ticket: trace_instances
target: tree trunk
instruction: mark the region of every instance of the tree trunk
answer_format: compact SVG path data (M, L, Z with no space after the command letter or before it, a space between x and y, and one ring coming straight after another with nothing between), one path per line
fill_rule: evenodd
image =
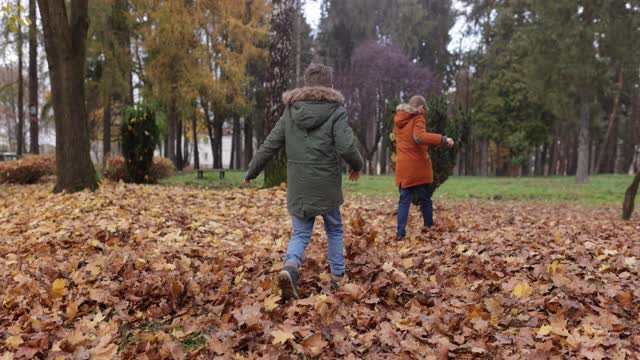
M37 53L37 40L36 17L36 0L29 0L29 17L30 21L29 30L29 51L28 86L29 98L30 140L30 153L35 154L39 154L39 135L38 112L38 84Z
M486 176L490 175L488 170L489 164L488 149L489 145L487 140L484 140L481 144L480 168L480 176Z
M568 170L568 174L574 176L577 174L578 161L579 155L579 141L577 138L572 141L572 146L569 150L570 153ZM588 145L587 147L587 152L586 157L587 169L588 167Z
M104 66L107 71L104 72L105 82L103 117L103 168L106 167L107 159L111 151L111 107L113 78L113 74L112 70L109 70L113 65L114 61L112 47L113 49L112 36L112 22L111 17L108 13L105 19L104 40L105 54Z
M183 154L182 147L183 125L182 120L183 119L179 118L176 123L176 133L175 137L176 145L176 156L175 154L176 162L176 166L177 170L182 170L184 167Z
M625 221L630 219L634 209L635 198L640 184L640 170L635 176L633 181L631 185L626 189L623 205L623 212L622 217Z
M194 114L192 116L192 125L193 153L193 158L194 160L193 165L195 169L200 169L199 156L198 142L197 131L197 116L194 110Z
M111 151L111 120L112 116L111 109L111 96L106 96L106 103L104 107L103 120L103 167L106 167L107 160L110 155Z
M167 156L173 163L178 168L177 156L176 158L176 141L177 125L178 121L177 116L178 116L176 106L175 99L172 99L169 108L168 120L167 143L167 147L166 151L168 156Z
M253 156L253 121L246 117L244 125L244 158L243 167L245 170L248 166Z
M18 21L17 38L16 46L17 44L18 68L18 110L17 148L17 156L19 157L23 155L25 148L24 139L24 96L23 61L23 44L22 27ZM21 1L18 0L17 15L20 19L21 13Z
M207 121L207 127L211 150L212 158L212 168L216 168L215 165L215 157L214 155L216 150L214 142L213 128L213 124L209 121Z
M237 140L238 144L237 148L238 152L236 158L237 164L236 169L241 169L243 168L244 156L243 142L244 136L243 131L244 127L244 123L245 119L244 118L239 120L238 127L238 138Z
M607 131L602 145L599 150L596 165L596 171L599 173L607 173L612 172L612 167L611 165L612 159L615 159L615 150L617 134L617 115L619 107L619 102L620 94L624 87L624 82L623 69L621 65L618 66L618 79L617 84L618 90L614 96L612 109L609 117ZM614 148L613 152L611 151L612 145Z
M640 91L636 89L634 91L632 103L632 111L631 116L627 117L623 136L624 142L621 157L622 155L622 172L625 173L629 170L634 160L636 144L640 143L640 134L635 134L640 132Z
M96 173L90 157L90 143L84 91L84 71L77 71L85 68L86 37L89 24L88 7L88 0L75 0L71 2L70 16L67 16L66 4L65 0L38 0L44 33L45 43L50 75L55 120L57 181L53 192L73 192L85 189L95 190L98 186Z
M182 123L183 145L182 143L183 148L182 157L182 165L183 169L191 164L190 163L190 147L187 126L185 123Z
M548 166L548 170L546 174L551 176L556 175L556 167L558 148L558 139L554 136L551 144L549 160Z
M231 169L235 169L236 162L236 158L237 136L237 122L236 124L237 118L236 120L235 115L232 120L232 134L231 149L229 167Z
M203 109L205 120L207 126L208 134L210 140L210 144L212 153L212 168L221 168L216 166L216 159L217 151L216 142L216 138L214 135L214 128L215 124L213 120L209 111L208 103L205 99L201 99L200 102Z
M239 117L234 117L233 124L234 145L233 148L234 152L233 157L233 161L234 169L240 169L242 165L241 166L242 160L242 134L240 119Z
M302 0L296 0L295 18L296 16L296 79L296 87L302 86L302 72L301 70L302 66L301 62L302 42L302 31L303 17Z
M222 150L223 132L223 128L224 118L217 118L220 116L216 116L214 120L214 145L215 149L213 154L214 162L214 168L219 169L223 169L222 158Z
M578 155L576 173L576 183L584 183L588 181L589 169L589 157L590 135L591 120L590 107L590 102L585 94L581 94L580 99L580 123L578 141Z
M372 161L373 157L374 156L370 156L367 160L368 170L367 174L371 175L375 175L375 169L373 159Z
M131 47L131 33L130 16L131 10L129 4L129 0L113 0L112 5L112 25L113 37L115 41L112 46L116 51L116 58L114 63L117 63L118 78L122 81L126 79L127 84L123 92L122 85L118 85L118 99L128 105L133 105L134 101L133 88L133 63Z
M388 140L389 136L388 134L382 137L382 139L380 149L379 148L380 154L380 174L383 175L387 174L388 149Z
M272 14L270 24L270 28L272 36L270 45L269 62L270 69L267 82L266 88L268 96L266 120L266 126L270 131L275 126L284 109L284 105L281 100L281 96L288 86L289 63L292 38L291 34L292 24L292 17L294 13L294 0L272 0ZM265 170L265 187L271 187L276 186L283 182L286 182L287 174L287 166L286 155L282 149L279 154L268 164Z

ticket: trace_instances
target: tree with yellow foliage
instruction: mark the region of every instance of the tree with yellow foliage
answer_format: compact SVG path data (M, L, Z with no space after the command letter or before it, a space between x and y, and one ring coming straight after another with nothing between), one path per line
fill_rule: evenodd
M143 96L157 98L168 114L168 135L166 141L166 153L180 170L184 164L182 141L185 126L183 119L194 119L195 105L200 101L214 142L220 144L223 123L229 116L240 116L250 110L251 104L246 88L247 82L247 62L253 57L264 56L264 52L257 45L266 35L266 15L269 9L266 0L255 0L244 2L233 0L203 0L181 1L133 0L133 9L139 29L139 36L136 40L138 59L144 85ZM214 150L215 167L222 167L220 159L221 145ZM192 124L191 129L198 128Z

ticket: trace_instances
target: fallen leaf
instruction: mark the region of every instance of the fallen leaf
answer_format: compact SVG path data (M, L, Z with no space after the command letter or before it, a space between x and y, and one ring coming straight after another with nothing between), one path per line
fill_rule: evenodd
M599 271L601 272L606 270L610 268L610 265L606 264L601 264L598 270Z
M10 348L14 348L14 349L23 344L24 342L20 336L9 336L6 340L5 342L6 346Z
M523 298L528 297L532 294L533 290L527 282L522 282L515 286L512 292L512 294L518 298Z
M269 297L264 299L264 304L266 312L270 312L275 309L279 306L278 302L281 300L281 296L273 295Z
M312 356L316 356L322 353L323 348L328 344L322 338L322 336L319 332L314 334L303 340L302 345L305 350L308 354Z
M538 331L537 334L539 336L546 336L550 334L553 329L554 328L550 325L542 325Z
M55 279L52 285L52 291L54 295L54 296L61 297L65 294L66 288L66 280L61 278Z
M340 290L344 293L348 295L348 297L356 301L361 299L364 293L363 289L358 285L354 283L349 283L342 286Z
M73 320L76 316L78 312L78 307L77 303L73 302L69 303L67 306L66 314L68 322L69 321Z
M114 358L116 354L117 350L116 344L110 342L113 340L110 336L105 336L100 339L97 345L93 348L89 350L90 354L90 360L109 360Z
M292 332L285 331L279 330L275 330L271 332L271 336L274 338L272 342L272 344L283 344L289 340L295 339L294 338L294 336Z

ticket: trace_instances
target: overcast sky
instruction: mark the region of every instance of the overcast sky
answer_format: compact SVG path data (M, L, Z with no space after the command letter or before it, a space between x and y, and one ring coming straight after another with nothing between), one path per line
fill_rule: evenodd
M475 38L465 37L463 33L465 26L465 21L463 17L460 17L457 21L455 25L451 30L450 34L452 39L449 47L449 51L456 50L460 47L460 41L462 38L462 48L466 50L473 48L476 42ZM307 21L315 31L317 30L321 15L320 8L321 4L321 0L307 0L304 4L304 10ZM459 10L464 10L463 5L458 1L454 0L454 6Z

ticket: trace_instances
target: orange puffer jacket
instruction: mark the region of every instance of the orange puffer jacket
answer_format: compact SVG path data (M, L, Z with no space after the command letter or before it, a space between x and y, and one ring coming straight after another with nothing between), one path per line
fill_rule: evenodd
M394 134L396 141L396 185L405 188L425 184L429 184L433 182L433 173L431 160L429 156L429 145L441 145L443 141L443 135L432 133L426 133L426 125L425 112L422 108L418 109L406 104L402 104L397 107L394 122Z

